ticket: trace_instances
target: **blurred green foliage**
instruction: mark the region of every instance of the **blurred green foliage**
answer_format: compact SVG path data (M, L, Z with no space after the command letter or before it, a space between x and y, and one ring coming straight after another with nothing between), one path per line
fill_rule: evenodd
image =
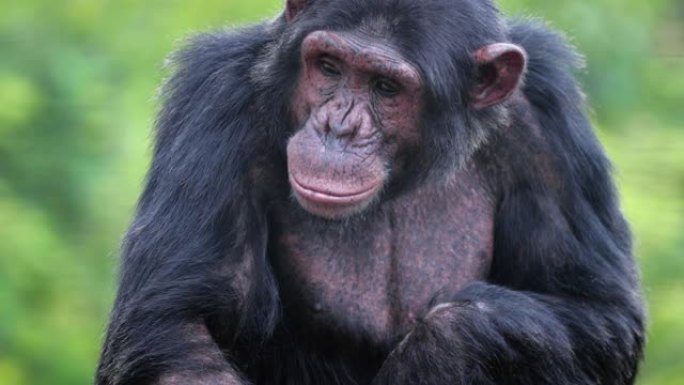
M148 164L156 91L164 76L163 60L184 36L192 32L253 21L278 13L282 0L205 0L196 3L176 0L120 1L100 0L9 0L0 4L0 385L90 384L114 291L118 241L131 215ZM648 347L640 381L642 385L679 385L684 377L684 204L684 4L679 0L580 0L557 2L542 0L506 0L501 6L511 14L540 16L569 34L588 58L588 69L580 75L592 104L599 133L614 162L626 212L633 225L651 316Z

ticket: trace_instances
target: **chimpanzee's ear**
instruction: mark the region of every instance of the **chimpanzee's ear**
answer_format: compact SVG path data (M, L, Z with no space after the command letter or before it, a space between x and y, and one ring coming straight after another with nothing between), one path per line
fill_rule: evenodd
M523 48L509 43L496 43L479 49L474 54L474 59L478 67L478 79L471 93L473 107L477 109L485 108L505 101L518 88L527 65L527 55Z
M307 4L307 0L287 0L286 2L285 17L288 22L291 22L302 10Z

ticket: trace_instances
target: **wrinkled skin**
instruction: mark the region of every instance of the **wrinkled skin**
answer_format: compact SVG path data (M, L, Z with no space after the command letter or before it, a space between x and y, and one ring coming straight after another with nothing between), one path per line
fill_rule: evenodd
M408 148L421 140L417 125L421 103L421 81L418 71L388 46L378 46L366 39L329 32L317 31L306 37L302 44L302 70L293 102L295 119L303 127L290 139L287 150L290 181L296 198L312 214L328 218L338 218L362 211L380 194L391 172L390 167L401 147Z

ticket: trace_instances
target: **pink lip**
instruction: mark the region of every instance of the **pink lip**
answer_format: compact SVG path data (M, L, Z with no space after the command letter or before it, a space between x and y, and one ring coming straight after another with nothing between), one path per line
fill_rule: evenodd
M290 180L291 184L298 195L310 202L318 204L327 205L344 206L351 205L365 201L374 195L379 185L377 184L371 186L367 189L352 193L338 193L326 191L326 192L317 189L313 187L307 186L298 181L294 176L290 175Z

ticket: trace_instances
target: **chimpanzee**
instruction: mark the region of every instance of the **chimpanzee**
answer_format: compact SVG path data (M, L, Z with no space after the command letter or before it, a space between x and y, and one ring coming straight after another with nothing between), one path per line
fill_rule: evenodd
M584 99L571 73L582 61L560 35L533 21L505 21L490 0L289 0L281 17L248 28L200 35L174 57L175 74L165 85L153 161L135 218L124 241L120 284L96 379L98 385L378 384L602 384L633 384L644 341L644 313L628 227L620 211L607 160L586 117Z

